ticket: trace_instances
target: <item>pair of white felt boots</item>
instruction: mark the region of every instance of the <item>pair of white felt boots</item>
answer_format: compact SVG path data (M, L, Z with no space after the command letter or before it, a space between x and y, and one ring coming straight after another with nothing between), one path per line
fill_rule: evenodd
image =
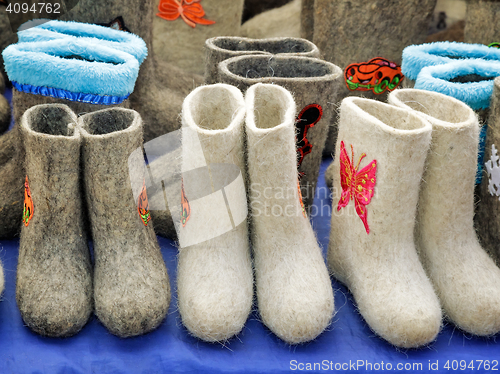
M473 197L477 158L479 125L477 117L469 107L456 99L437 93L411 89L400 89L389 94L389 104L353 97L342 100L336 158L329 170L333 176L333 209L328 257L328 265L335 277L347 285L355 297L360 312L373 330L392 344L402 347L417 347L433 341L439 332L443 314L462 330L475 335L487 336L500 332L500 270L480 246L473 225L474 204Z
M258 307L263 322L279 337L288 343L298 343L315 339L329 324L334 312L333 292L329 275L310 223L304 212L299 190L295 141L295 122L296 108L292 95L285 89L277 85L255 84L248 89L244 98L240 90L230 85L217 84L196 88L184 101L182 116L183 129L182 150L182 222L177 222L180 247L177 278L178 304L183 323L193 335L207 341L225 341L241 331L251 311L253 298L253 268L255 272ZM253 254L253 267L250 251L251 241Z

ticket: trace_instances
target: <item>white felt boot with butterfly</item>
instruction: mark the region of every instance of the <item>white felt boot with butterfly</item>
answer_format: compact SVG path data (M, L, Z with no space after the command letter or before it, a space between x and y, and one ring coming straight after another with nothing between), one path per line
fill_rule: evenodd
M333 291L324 260L311 225L305 213L299 190L295 141L295 104L291 95L287 90L279 86L270 84L257 84L250 87L246 93L247 118L246 123L248 166L249 200L251 207L251 239L253 248L256 280L256 288L259 312L264 324L279 337L289 343L296 344L314 339L329 325L334 311Z
M389 96L389 103L413 110L432 124L432 144L426 162L426 169L420 194L417 222L417 244L421 260L435 288L447 317L462 329L472 334L485 336L494 334L500 331L500 270L480 245L473 226L474 204L474 191L479 135L478 119L470 107L455 99L440 93L411 89L393 91Z
M244 131L245 104L241 91L235 87L223 84L198 87L185 98L182 114L182 192L177 195L182 198L183 215L179 220L174 213L174 222L177 226L180 246L177 274L178 304L183 323L192 334L206 341L226 341L241 331L251 310L253 294L253 278L247 227L247 204L245 182ZM182 204L168 204L173 207Z
M394 345L407 348L424 345L434 340L440 329L442 316L439 302L431 284L419 260L414 243L414 229L419 187L430 142L432 129L429 123L411 112L372 100L352 97L343 100L340 110L339 133L333 167L334 174L331 229L328 253L328 264L333 275L347 286L354 295L359 311L373 331Z

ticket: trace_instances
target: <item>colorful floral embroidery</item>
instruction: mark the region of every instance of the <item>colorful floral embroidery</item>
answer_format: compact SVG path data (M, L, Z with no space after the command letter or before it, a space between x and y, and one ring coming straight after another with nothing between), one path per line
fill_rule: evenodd
M313 146L307 138L307 133L310 128L314 127L316 123L318 123L324 113L321 106L317 104L310 104L303 108L297 117L296 122L296 126L298 130L297 139L297 148L298 168L300 168L304 158L307 154L311 153ZM302 177L306 174L302 172L298 174L300 179Z
M28 180L28 178L26 175L25 183L24 200L23 217L23 221L26 227L30 224L29 223L33 216L34 212L34 206L32 198Z
M367 220L367 206L370 202L374 194L374 189L376 181L376 175L377 161L373 160L368 165L358 172L358 169L361 161L367 154L362 153L355 168L346 151L345 146L343 141L341 141L340 158L340 174L342 191L337 210L339 210L348 205L349 201L354 199L356 212L364 224L367 234L370 232ZM351 144L352 158L352 162L354 159L354 154L353 147Z
M493 42L494 43L490 43L488 46L488 47L497 48L497 49L500 48L500 43L498 42Z
M186 226L188 219L189 221L190 215L190 205L185 193L184 186L182 180L181 199L181 205L182 211L181 222L183 227Z
M146 227L151 218L149 207L148 199L146 189L145 181L144 180L142 189L138 199L138 211L142 221L143 222Z
M215 21L204 19L205 12L200 2L202 0L160 0L157 16L169 21L174 21L180 16L184 21L187 24L193 28L195 28L196 24L207 25L215 24Z
M381 94L387 90L392 91L403 81L404 77L401 71L401 67L393 62L383 58L377 57L366 62L349 64L344 72L344 76L348 90L371 91L376 94Z

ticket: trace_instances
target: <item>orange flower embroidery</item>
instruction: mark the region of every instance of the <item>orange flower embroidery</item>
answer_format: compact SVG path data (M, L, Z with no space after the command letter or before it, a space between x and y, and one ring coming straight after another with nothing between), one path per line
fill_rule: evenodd
M24 200L23 217L23 221L26 227L29 223L33 216L34 212L34 206L29 185L28 178L26 175L25 184Z
M201 4L198 3L202 0L160 0L160 3L158 7L159 12L157 16L169 21L174 21L180 16L186 23L193 28L195 28L196 24L209 25L214 24L215 21L204 19L205 13Z

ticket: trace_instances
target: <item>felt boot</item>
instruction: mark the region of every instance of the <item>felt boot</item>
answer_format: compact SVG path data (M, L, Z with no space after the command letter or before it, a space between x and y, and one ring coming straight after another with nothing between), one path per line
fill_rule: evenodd
M300 29L301 0L294 0L278 8L271 9L254 17L243 24L240 31L239 35L251 38L262 38L291 37L298 38L301 36Z
M9 127L11 118L11 109L9 104L7 100L4 96L0 94L0 135L6 131Z
M141 37L146 43L148 50L148 57L142 64L136 86L130 98L132 108L139 112L144 122L144 140L148 141L168 132L178 129L180 125L179 116L184 98L191 90L202 83L202 77L191 74L187 74L179 68L155 58L152 41L153 35L152 31L154 14L157 12L153 0L127 0L100 2L97 3L93 0L79 0L78 5L61 18L68 20L73 20L79 22L94 23L108 26L133 33Z
M500 146L500 78L494 79L494 89L492 97L486 138L485 142L484 165L483 176L479 191L479 201L476 206L475 225L481 245L496 259L498 264L500 261L500 249L498 245L500 241L500 220L497 218L500 211L500 180L498 175L499 165L498 150Z
M79 128L83 137L82 152L85 190L95 255L94 282L94 291L95 313L110 332L121 337L135 336L146 333L158 327L166 315L170 300L170 286L167 272L150 218L142 165L129 168L131 153L142 146L142 122L139 114L131 109L113 108L84 115L79 120Z
M301 37L311 41L313 40L314 32L314 4L315 0L301 0L301 11L300 15L301 19L300 27Z
M134 57L127 53L97 45L88 41L67 38L33 43L23 43L11 45L3 51L6 71L13 85L13 107L15 128L0 137L0 170L3 176L0 180L0 190L3 196L0 202L0 237L12 237L20 231L19 223L22 213L23 189L25 173L23 169L24 156L22 143L19 136L20 119L26 110L35 105L51 103L66 104L77 114L90 112L111 106L128 106L127 96L132 92L139 69L139 63Z
M438 93L410 89L396 91L389 96L389 102L395 105L412 109L432 124L432 143L426 162L426 170L424 174L419 199L416 232L416 240L421 260L437 292L446 316L460 328L474 335L491 335L500 331L500 270L479 244L473 225L474 205L474 185L476 170L479 128L477 118L473 111L460 101Z
M179 236L180 248L177 274L178 304L183 323L194 336L207 341L225 341L241 331L251 310L253 293L253 278L247 227L247 205L245 185L244 129L245 105L242 93L236 88L228 85L219 84L197 88L184 101L182 118L183 124L183 191L190 204L190 215L180 227ZM198 161L199 155L204 156L204 161Z
M418 347L429 343L435 339L441 327L441 311L438 299L418 257L414 242L414 231L419 187L430 142L432 129L429 123L409 111L372 100L352 97L343 100L340 110L340 119L334 170L334 191L328 261L332 274L349 288L355 298L359 312L374 332L395 346L406 348Z
M66 337L76 334L86 323L92 311L92 273L90 257L84 225L80 178L80 156L81 136L76 126L78 117L66 106L60 104L37 105L27 111L22 118L20 129L26 149L24 193L24 208L22 222L17 223L22 226L17 270L16 297L18 306L25 324L38 334L54 337Z
M244 8L242 20L244 22L254 17L259 14L264 12L268 10L274 9L282 6L291 1L289 0L269 0L265 1L259 0L244 0Z
M331 103L335 102L338 89L341 83L342 73L340 68L328 62L310 57L284 56L249 55L236 57L226 60L219 64L219 75L222 82L234 85L244 91L254 83L276 83L288 89L294 96L298 112L296 113L297 151L298 168L301 188L304 204L308 213L313 202L322 154L328 130L335 108Z
M257 84L248 89L246 96L247 115L246 122L249 198L251 209L251 239L254 258L257 296L259 312L264 324L279 337L288 343L295 344L309 341L317 337L330 323L334 310L333 291L323 257L312 228L303 207L298 186L295 140L295 106L291 94L278 85Z
M320 57L320 53L317 47L312 43L304 39L287 37L285 38L273 38L260 40L238 37L214 37L206 40L205 45L206 56L205 65L205 84L213 84L219 82L218 69L219 63L227 59L238 56L245 55L264 54L270 56L276 54L289 56Z
M500 42L500 4L498 1L486 0L466 0L466 15L465 22L464 41L467 43L477 43L489 45L491 43L496 42Z
M155 0L156 15L153 22L153 47L159 59L179 67L188 72L198 74L204 74L204 57L203 46L206 39L217 36L239 36L244 0L198 0L194 1L184 0Z

